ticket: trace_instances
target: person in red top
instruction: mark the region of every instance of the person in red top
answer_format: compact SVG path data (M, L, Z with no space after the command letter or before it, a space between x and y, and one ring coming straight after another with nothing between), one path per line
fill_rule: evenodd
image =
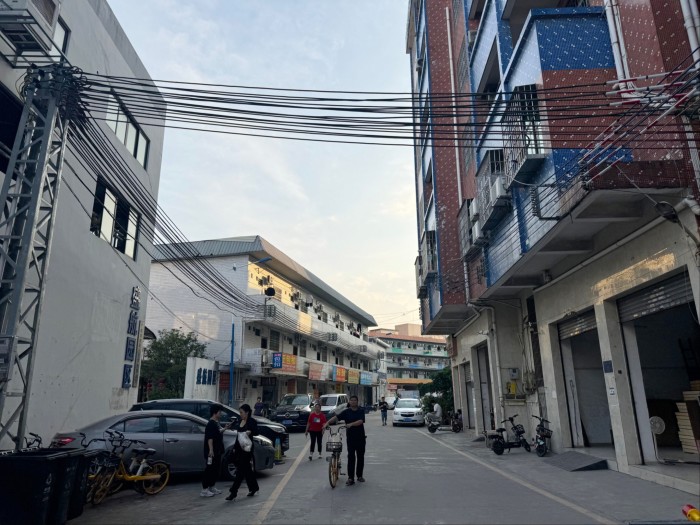
M322 458L322 438L324 426L326 423L326 416L321 411L321 407L320 403L315 403L313 412L309 415L305 432L305 436L311 433L311 442L310 447L309 460L313 460L314 447L316 442L318 445L318 459Z

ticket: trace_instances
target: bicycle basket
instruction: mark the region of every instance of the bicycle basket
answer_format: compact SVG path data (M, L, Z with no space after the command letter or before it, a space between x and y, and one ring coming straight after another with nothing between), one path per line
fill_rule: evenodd
M518 424L513 427L513 431L517 436L521 435L525 433L525 430L522 424Z
M326 443L326 451L329 452L341 452L342 450L342 442L338 441L330 441Z
M552 431L549 429L542 427L540 427L539 430L539 435L544 438L551 438L552 436Z

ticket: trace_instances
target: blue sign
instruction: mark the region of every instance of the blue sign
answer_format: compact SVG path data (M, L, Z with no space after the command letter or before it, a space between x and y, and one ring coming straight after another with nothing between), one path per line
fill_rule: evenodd
M196 384L211 385L216 385L217 381L217 372L211 369L198 368L196 376Z
M372 383L372 376L370 372L361 371L360 376L360 384L365 385L371 385Z
M122 384L122 388L129 388L131 385L131 379L132 365L128 364L125 364L123 368Z
M127 337L124 359L128 361L134 361L135 357L136 349L136 339L129 337Z
M276 351L273 355L272 364L272 368L282 368L283 364L282 353L277 353Z

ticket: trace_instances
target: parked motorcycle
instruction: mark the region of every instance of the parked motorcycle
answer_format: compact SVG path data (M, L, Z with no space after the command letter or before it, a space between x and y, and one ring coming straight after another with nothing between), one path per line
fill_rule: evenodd
M551 422L543 418L533 415L532 417L537 419L539 422L536 428L536 436L534 440L535 449L539 458L545 456L548 450L547 439L550 439L552 435L552 431L544 425Z
M442 423L429 414L426 417L426 422L429 433L434 433L438 431L446 431L459 432L461 429L461 423L456 421L454 416L449 423Z
M516 414L500 422L503 424L510 421L511 427L511 432L515 438L511 441L507 438L507 430L503 427L495 429L498 435L493 437L491 447L496 455L502 455L505 449L518 448L522 447L528 452L532 451L530 445L525 437L525 430L522 424L514 424L514 419L518 416Z

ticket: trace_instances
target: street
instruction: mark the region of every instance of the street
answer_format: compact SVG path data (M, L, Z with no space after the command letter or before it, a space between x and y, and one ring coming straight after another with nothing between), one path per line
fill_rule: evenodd
M392 428L390 411L388 426L382 427L378 413L367 414L367 448L364 477L368 481L347 487L342 475L335 490L330 487L326 460L308 460L308 442L302 433L293 433L284 463L259 474L260 493L247 499L245 485L234 502L224 501L229 483L218 483L223 494L210 498L201 498L199 480L195 478L177 480L155 497L141 496L132 491L123 491L95 507L87 505L82 516L69 522L74 525L123 523L144 524L169 523L246 524L427 523L552 523L556 524L682 522L681 507L688 503L697 503L692 495L609 470L569 472L547 464L546 459L520 449L497 456L467 433L440 432L430 435L425 428Z

